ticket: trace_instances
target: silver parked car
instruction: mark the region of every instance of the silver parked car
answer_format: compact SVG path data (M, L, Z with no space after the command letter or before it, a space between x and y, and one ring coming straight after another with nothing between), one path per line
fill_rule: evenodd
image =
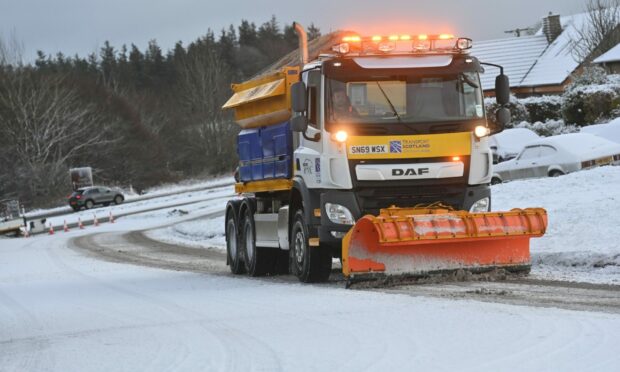
M527 144L540 138L536 133L531 130L524 128L510 128L489 137L489 144L493 154L493 163L495 164L515 158Z
M124 200L124 196L120 191L100 186L92 186L81 188L75 191L68 197L70 206L76 211L82 208L89 209L99 204L106 206L112 203L117 204L121 204Z
M516 158L494 165L494 172L491 184L496 184L504 181L517 179L539 177L553 177L584 169L602 165L620 165L620 145L602 138L587 133L572 133L544 138L528 143Z

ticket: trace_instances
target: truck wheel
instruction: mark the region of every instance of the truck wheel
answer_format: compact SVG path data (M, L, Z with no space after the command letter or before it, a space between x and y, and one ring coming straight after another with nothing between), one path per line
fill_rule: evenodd
M308 229L304 219L304 215L303 210L298 210L295 215L291 232L290 253L290 264L291 272L302 282L308 283L311 282L324 282L328 280L331 270L331 251L325 247L310 247L308 243L309 239Z
M91 200L87 200L85 203L85 209L89 209L93 208L94 204L95 203Z
M230 213L227 220L225 229L226 233L226 242L228 259L228 263L230 267L231 272L236 275L241 274L245 272L245 268L243 262L241 253L239 247L239 240L238 225L234 214Z
M271 248L266 248L256 247L255 234L255 226L252 213L248 212L244 215L241 226L242 228L241 232L240 247L243 254L243 260L245 264L245 268L248 274L253 277L262 276L270 272L274 265L275 254L278 250Z

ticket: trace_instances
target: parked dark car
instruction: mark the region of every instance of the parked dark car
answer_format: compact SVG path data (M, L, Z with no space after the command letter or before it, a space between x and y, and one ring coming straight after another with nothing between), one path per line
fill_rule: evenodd
M82 207L86 209L92 208L96 205L102 205L107 206L112 203L117 204L121 204L124 200L124 195L119 191L107 187L95 186L81 188L73 192L69 197L69 205L76 211L80 210Z

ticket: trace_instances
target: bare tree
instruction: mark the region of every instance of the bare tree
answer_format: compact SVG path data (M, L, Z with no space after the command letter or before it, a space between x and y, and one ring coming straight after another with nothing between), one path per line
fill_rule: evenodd
M573 50L574 56L580 61L589 61L609 50L620 42L620 0L588 0L586 7L586 19L582 27L576 31L572 38Z
M102 117L92 105L82 103L77 92L69 87L62 77L41 77L31 70L22 68L7 74L0 75L0 120L3 139L10 147L10 154L13 159L14 176L21 184L23 196L31 198L50 195L65 183L69 160L85 150L96 145L103 145L106 126Z
M0 37L0 66L21 66L23 63L24 46L22 42L18 39L15 31L13 30L10 35L6 42L1 34Z
M211 164L211 170L220 171L228 166L234 158L234 152L230 142L225 139L232 138L231 133L237 128L234 124L226 121L226 116L221 112L221 107L230 94L229 88L230 74L227 65L213 49L208 51L187 56L181 61L179 88L180 100L193 123L188 130L193 132L191 144L198 153L203 155Z

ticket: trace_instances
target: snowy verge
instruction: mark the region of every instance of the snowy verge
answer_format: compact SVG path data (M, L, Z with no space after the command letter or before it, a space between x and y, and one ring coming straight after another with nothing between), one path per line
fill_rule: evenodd
M620 215L617 211L620 201L620 167L606 166L578 172L555 178L545 178L522 180L492 186L493 210L509 210L513 208L542 207L547 210L549 223L547 232L543 237L531 239L532 267L532 274L543 278L599 283L620 284Z
M159 229L147 231L145 234L149 238L167 243L199 248L214 248L226 250L226 243L224 231L224 217L220 216L212 219L200 219L185 222ZM223 205L222 211L225 209Z

